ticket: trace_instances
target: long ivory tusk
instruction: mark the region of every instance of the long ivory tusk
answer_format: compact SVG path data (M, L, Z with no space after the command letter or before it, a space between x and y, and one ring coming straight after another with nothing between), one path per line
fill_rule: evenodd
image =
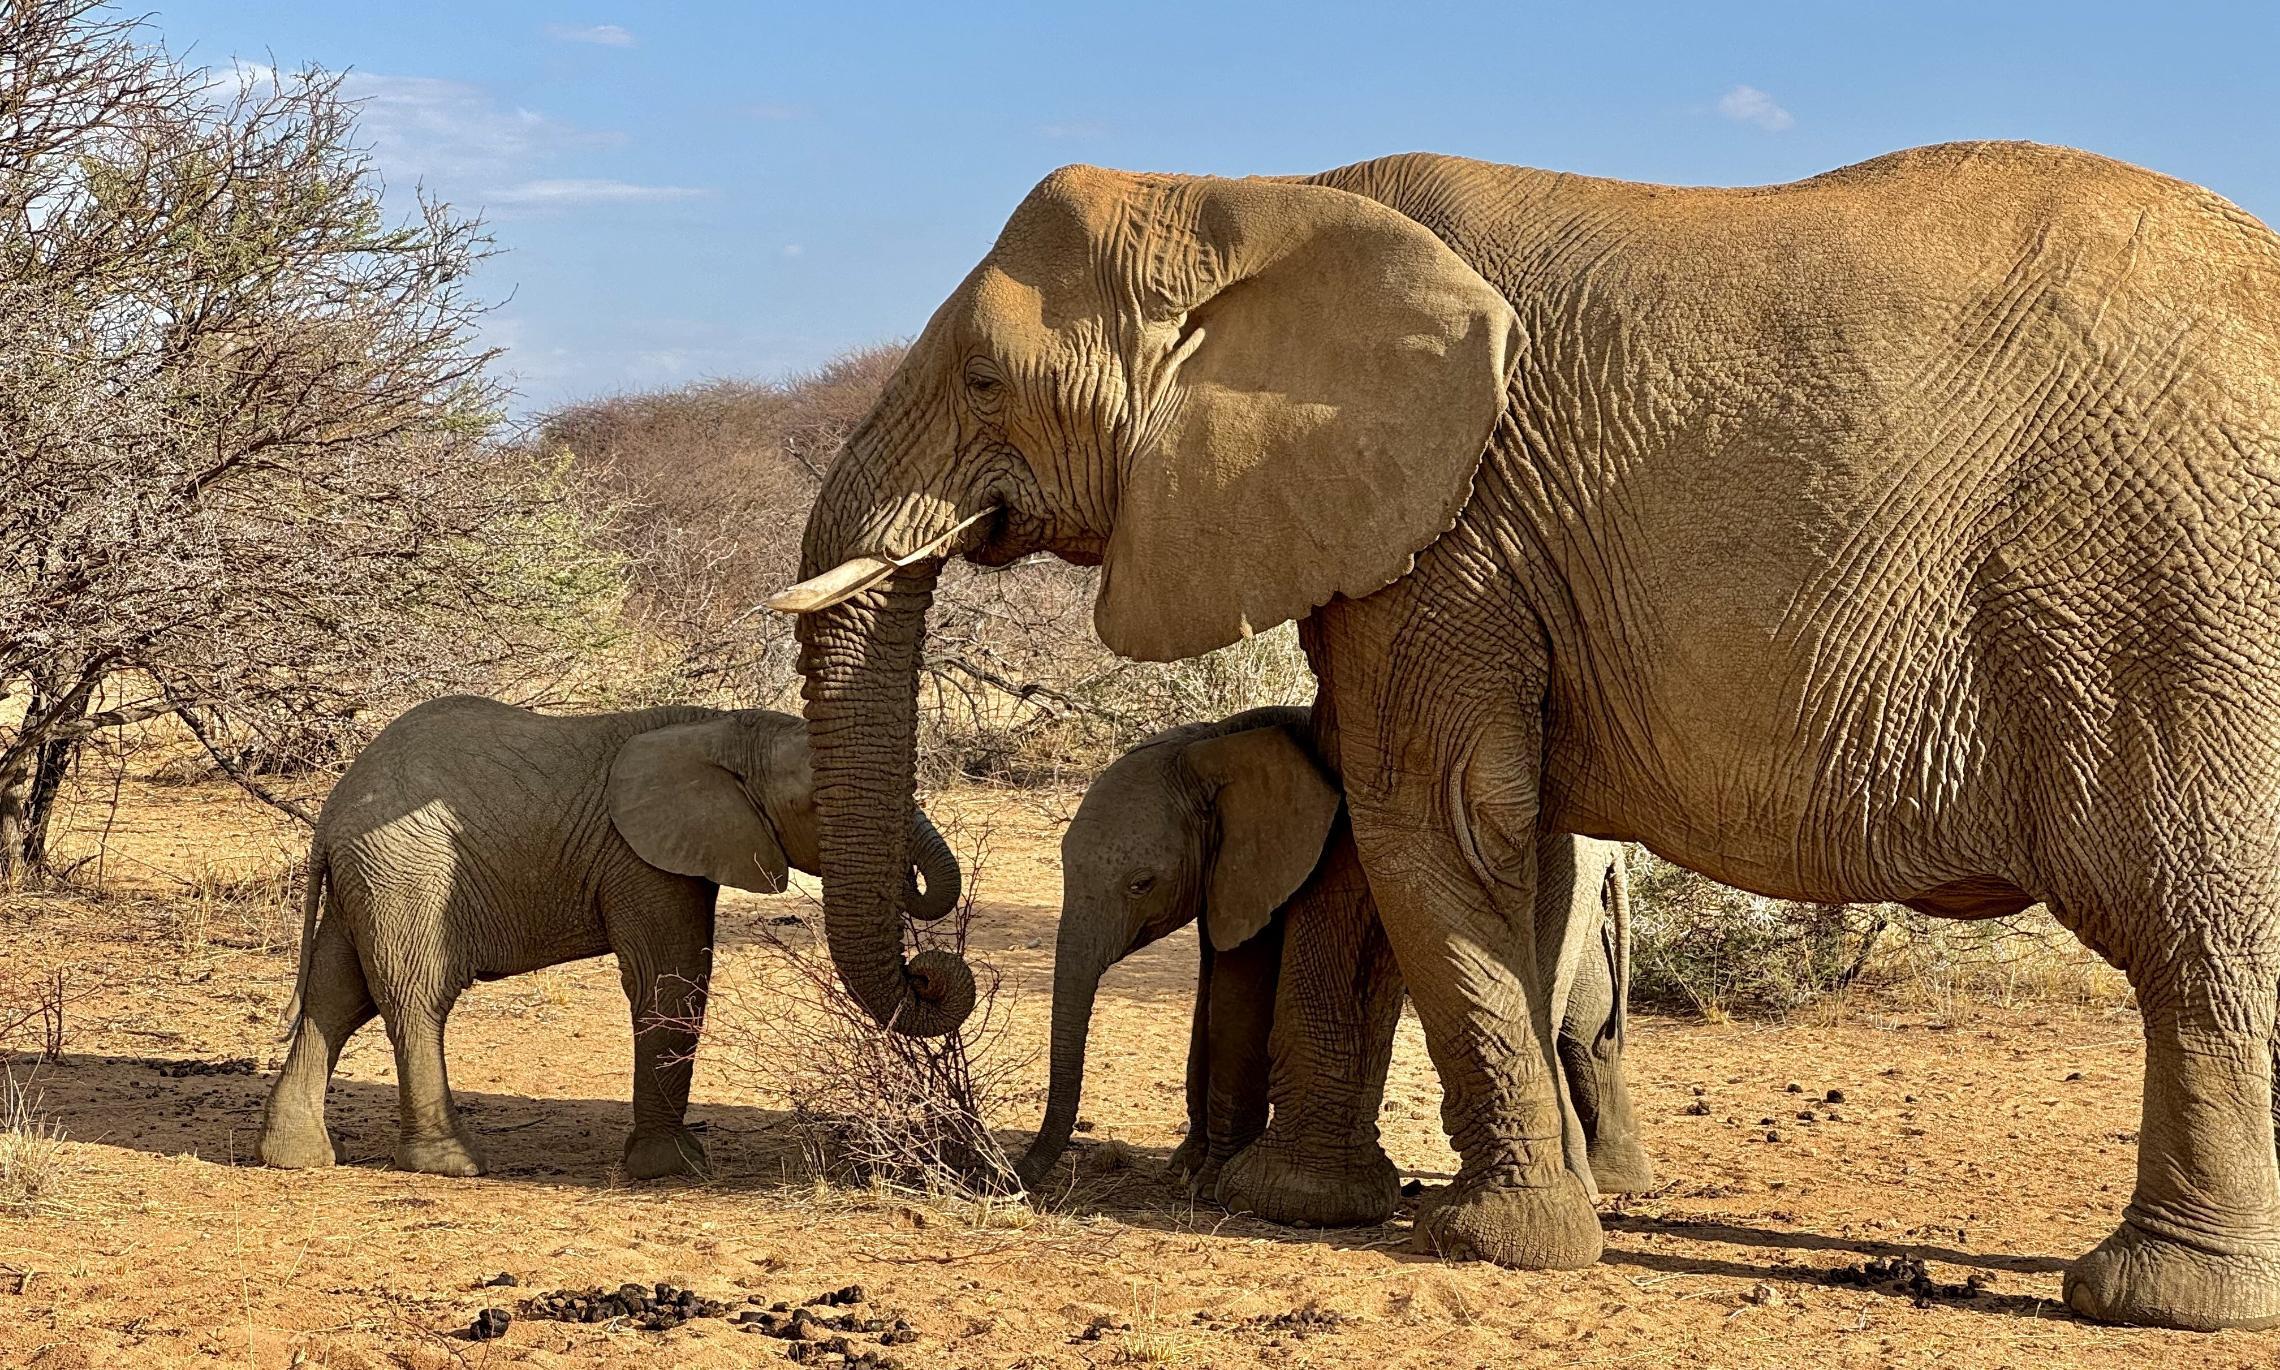
M959 522L946 533L898 559L889 559L873 556L858 557L776 593L764 602L769 609L788 614L807 614L831 607L873 586L900 569L942 553L961 533L999 512L1000 506L994 505Z

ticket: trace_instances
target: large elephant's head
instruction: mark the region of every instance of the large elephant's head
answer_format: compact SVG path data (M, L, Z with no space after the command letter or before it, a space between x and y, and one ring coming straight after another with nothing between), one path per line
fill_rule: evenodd
M1190 725L1152 739L1113 763L1089 788L1062 841L1063 894L1054 972L1050 1083L1045 1120L1018 1169L1031 1185L1052 1166L1069 1141L1078 1113L1092 1009L1101 977L1117 962L1198 918L1215 948L1228 951L1254 937L1315 870L1340 806L1340 793L1312 754L1304 710L1260 708L1218 723Z
M1094 618L1104 643L1130 658L1165 660L1198 654L1308 612L1336 595L1363 596L1406 574L1414 555L1453 524L1502 408L1521 333L1509 304L1439 238L1374 199L1305 182L1142 176L1077 166L1050 175L1017 209L989 254L935 314L825 480L806 529L801 584L771 602L805 616L800 634L822 830L827 936L839 972L872 1014L915 1034L950 1030L972 1009L972 977L956 959L929 955L904 966L896 910L912 794L916 682L925 613L943 554L996 564L1039 550L1104 568Z

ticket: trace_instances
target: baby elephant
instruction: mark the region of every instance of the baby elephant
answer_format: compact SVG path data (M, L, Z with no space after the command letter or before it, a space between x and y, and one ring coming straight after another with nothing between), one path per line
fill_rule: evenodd
M1064 1148L1077 1115L1091 1009L1100 976L1120 959L1200 917L1202 962L1188 1067L1189 1132L1174 1162L1228 1206L1272 1220L1323 1226L1381 1222L1395 1205L1399 1177L1379 1145L1376 1123L1402 997L1401 981L1358 864L1336 786L1315 757L1307 710L1263 709L1160 733L1112 765L1089 790L1063 842L1064 899L1055 965L1050 1088L1046 1118L1020 1170L1035 1185ZM1617 845L1553 835L1540 852L1539 926L1556 1005L1565 1006L1558 1042L1571 1149L1608 1191L1647 1187L1650 1169L1636 1137L1620 1066L1628 959L1627 886Z
M482 1174L485 1162L452 1102L445 1071L444 1024L456 997L469 984L614 951L636 1032L632 1129L624 1167L636 1179L704 1171L704 1147L683 1123L711 959L718 886L780 892L790 865L814 873L819 865L804 722L783 713L672 708L582 716L546 716L483 698L449 697L417 706L387 727L350 767L325 803L312 841L289 1053L267 1103L257 1154L267 1165L321 1167L337 1159L323 1116L327 1083L346 1038L377 1012L394 1046L401 1115L395 1162L403 1169L454 1175ZM958 903L961 877L949 847L921 813L913 834L912 916L937 917Z

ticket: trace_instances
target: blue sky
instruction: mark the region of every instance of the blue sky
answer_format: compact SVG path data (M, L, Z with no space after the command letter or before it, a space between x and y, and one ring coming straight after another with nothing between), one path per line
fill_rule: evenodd
M489 217L505 254L485 270L493 341L505 345L524 413L587 395L723 376L781 376L866 342L910 335L979 256L1028 186L1065 162L1222 174L1307 172L1390 152L1423 149L1634 179L1743 185L1791 179L1896 148L1958 137L2018 137L2088 147L2211 186L2271 222L2280 208L2280 5L1949 3L1267 4L887 4L457 0L160 0L155 22L171 46L215 67L237 60L349 68L381 166L399 191L417 184Z

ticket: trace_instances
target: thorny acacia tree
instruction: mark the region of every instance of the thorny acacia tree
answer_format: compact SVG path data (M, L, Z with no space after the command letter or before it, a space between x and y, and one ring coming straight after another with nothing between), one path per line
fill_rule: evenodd
M0 784L0 873L43 854L45 815L76 747L98 731L176 713L231 773L250 784L248 755L341 742L360 712L407 696L484 683L490 669L513 660L523 681L543 671L531 654L571 622L570 605L599 584L566 549L578 521L550 509L551 473L491 439L501 398L473 329L484 307L467 291L468 272L490 249L480 225L424 198L401 220L387 213L336 75L241 72L218 80L173 60L144 28L86 0L11 0L0 14L0 709Z

